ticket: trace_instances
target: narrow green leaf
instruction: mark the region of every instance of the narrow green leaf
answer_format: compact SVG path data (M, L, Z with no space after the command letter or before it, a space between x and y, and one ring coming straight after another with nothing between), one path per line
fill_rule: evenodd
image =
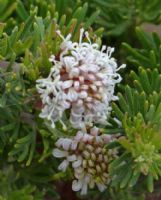
M147 49L151 49L152 48L152 44L150 36L139 27L136 28L136 33L139 40L143 46Z
M23 151L22 152L18 157L18 162L21 162L25 160L28 154L28 150L29 150L27 145L24 145Z
M139 178L140 174L140 172L136 172L138 173L133 173L132 177L128 184L130 186L128 187L133 187L137 182Z
M153 192L154 187L153 178L153 177L150 173L147 177L147 187L149 191L149 192Z
M17 12L19 16L20 16L23 21L24 21L29 17L28 13L25 8L23 3L21 2L23 1L18 0L17 8Z

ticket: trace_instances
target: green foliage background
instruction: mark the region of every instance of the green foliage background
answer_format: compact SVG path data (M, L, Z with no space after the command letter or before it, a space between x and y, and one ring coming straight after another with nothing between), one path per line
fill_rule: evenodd
M39 77L46 76L49 72L51 65L48 59L51 54L57 54L59 51L60 38L56 35L55 30L60 29L64 36L72 32L73 40L77 40L79 36L79 29L83 27L90 32L91 37L97 42L116 47L116 56L121 63L127 63L127 68L122 72L123 82L116 88L119 98L118 102L113 103L113 111L110 120L111 126L107 126L102 130L106 133L114 134L121 133L122 135L119 141L106 148L112 148L116 146L119 148L119 156L115 161L110 164L110 174L114 177L110 187L102 195L96 191L90 191L85 199L105 199L110 198L114 200L143 200L149 192L159 192L158 187L161 181L161 67L161 37L155 32L151 34L147 33L141 28L144 23L151 23L160 26L161 20L161 5L160 0L84 0L27 0L0 0L0 181L0 200L12 200L16 199L23 200L62 199L61 194L58 189L58 183L64 181L67 183L70 178L70 172L66 174L57 171L58 161L52 157L51 153L56 139L61 136L67 134L62 128L58 122L56 129L52 130L49 125L38 117L40 109L39 98L35 88L35 82ZM114 117L119 119L122 123L121 128L113 119ZM71 130L68 134L72 134L74 130L70 129Z

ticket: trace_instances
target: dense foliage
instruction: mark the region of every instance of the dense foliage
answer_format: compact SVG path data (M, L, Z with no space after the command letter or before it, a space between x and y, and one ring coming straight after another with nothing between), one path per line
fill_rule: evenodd
M70 169L66 173L57 171L59 160L51 155L57 139L68 135L71 136L76 133L69 123L68 116L64 116L64 120L68 128L66 131L58 121L55 129L51 128L50 123L40 118L41 104L40 97L36 89L36 80L48 75L52 65L49 60L51 54L58 55L60 51L61 38L55 33L58 29L65 36L72 32L72 41L79 41L79 32L82 27L89 32L90 36L95 43L113 46L117 49L115 57L119 59L119 63L127 63L126 68L121 70L122 81L114 91L120 99L112 103L112 110L108 125L102 127L102 133L117 136L119 132L119 138L105 147L109 150L117 148L118 156L109 165L109 171L112 181L106 190L102 194L95 189L89 191L87 196L83 196L83 199L105 199L110 198L114 200L144 200L149 192L158 191L161 180L161 39L158 33L148 33L143 30L144 23L161 24L161 5L160 0L147 1L139 0L135 1L131 0L77 0L30 0L26 1L20 0L0 0L0 181L0 200L12 200L17 199L21 200L64 199L82 199L79 193L75 194L71 189L71 183L72 175Z

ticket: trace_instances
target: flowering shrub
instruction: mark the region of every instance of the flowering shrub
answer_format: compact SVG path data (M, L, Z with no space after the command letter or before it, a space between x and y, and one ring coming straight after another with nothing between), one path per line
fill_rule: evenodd
M161 7L160 0L150 1L139 0L135 1L118 0L114 1L94 0L65 1L61 0L30 0L26 1L16 0L0 1L0 181L0 200L53 200L77 200L81 199L90 200L103 200L107 199L116 200L143 200L160 199L161 165L161 70L161 49L160 26L160 11ZM144 31L153 28L159 32L150 33Z

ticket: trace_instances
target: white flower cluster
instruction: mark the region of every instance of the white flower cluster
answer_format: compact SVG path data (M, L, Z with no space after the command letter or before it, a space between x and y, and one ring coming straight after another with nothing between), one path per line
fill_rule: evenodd
M110 178L108 172L108 165L111 159L115 157L117 153L116 149L114 150L107 150L104 145L108 144L111 140L113 140L111 136L106 134L99 135L99 129L95 127L90 130L90 134L82 132L83 131L78 131L76 135L73 139L65 138L60 138L56 143L57 148L53 149L53 155L58 158L64 158L63 162L59 166L58 170L66 171L68 166L72 167L74 174L75 179L73 180L72 189L75 191L81 191L82 195L87 193L88 186L92 189L96 184L100 191L104 191L106 189L107 185L110 181Z
M116 72L121 68L125 67L125 65L118 66L115 60L111 55L114 50L114 48L103 46L100 52L98 44L94 43L92 44L88 36L88 32L84 32L83 28L80 31L80 39L78 43L70 41L71 35L68 35L65 39L60 35L63 39L61 46L61 50L59 58L56 58L53 54L49 60L54 64L49 75L47 78L37 80L37 89L41 96L43 107L40 117L46 118L52 122L52 127L54 127L56 121L62 122L62 116L65 110L70 110L70 122L74 128L83 128L87 126L93 126L94 123L107 124L107 117L111 109L110 102L118 98L114 95L114 91L115 85L121 81L121 76ZM83 35L84 33L88 42L82 42Z
M107 187L107 184L111 181L108 172L108 166L111 159L115 158L117 153L116 149L108 150L104 147L114 138L109 135L101 134L98 128L93 127L95 123L106 124L108 115L111 110L110 102L118 99L114 94L115 85L121 81L121 77L118 73L118 70L125 67L125 65L118 66L115 60L111 55L114 50L114 48L103 46L100 51L97 43L91 43L87 32L81 29L79 43L70 41L71 35L69 35L65 38L59 33L63 40L59 56L52 55L50 59L53 65L50 73L47 78L37 80L37 89L41 97L43 105L42 111L39 117L46 118L51 121L52 127L55 127L55 122L59 121L64 125L62 118L65 111L69 112L71 125L75 128L79 130L74 138L60 138L56 143L57 148L53 149L53 156L60 158L64 158L63 162L59 165L59 170L66 171L67 167L72 167L75 179L73 181L72 187L74 191L81 191L81 194L86 194L88 187L92 188L96 185L101 192ZM82 42L84 33L87 42Z

